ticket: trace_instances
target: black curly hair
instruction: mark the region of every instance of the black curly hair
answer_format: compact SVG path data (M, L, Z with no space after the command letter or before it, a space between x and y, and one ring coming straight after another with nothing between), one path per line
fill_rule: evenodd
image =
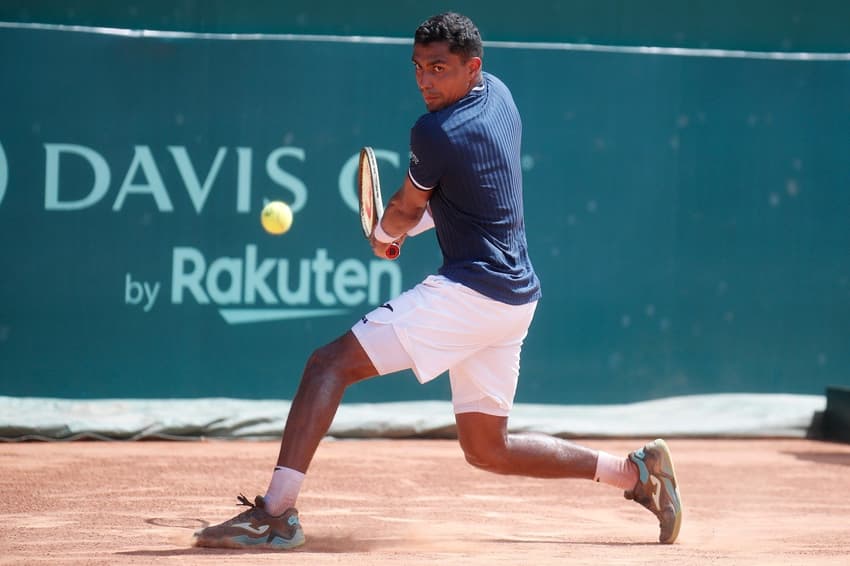
M430 17L415 30L414 43L425 45L434 42L444 41L448 43L449 51L459 55L465 60L471 57L483 57L483 47L480 33L476 26L468 17L452 12L447 12Z

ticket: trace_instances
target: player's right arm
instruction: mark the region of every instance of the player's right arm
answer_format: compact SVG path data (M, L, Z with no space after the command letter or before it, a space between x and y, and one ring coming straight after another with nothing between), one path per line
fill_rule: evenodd
M377 235L373 233L371 243L376 255L382 258L387 246L391 242L382 242L381 231L393 240L401 244L409 231L418 225L426 211L432 192L419 189L412 182L407 175L402 185L391 198L384 209L384 214L381 220L380 230L376 228Z

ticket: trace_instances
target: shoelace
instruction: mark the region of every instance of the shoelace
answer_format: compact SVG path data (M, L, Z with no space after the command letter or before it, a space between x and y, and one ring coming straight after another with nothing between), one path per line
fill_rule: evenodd
M239 502L238 505L241 506L247 506L251 508L255 508L256 506L255 504L249 501L247 497L240 493L237 498Z

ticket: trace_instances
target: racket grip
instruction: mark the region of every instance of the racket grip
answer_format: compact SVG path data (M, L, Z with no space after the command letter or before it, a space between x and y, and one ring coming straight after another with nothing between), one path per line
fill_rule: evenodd
M385 254L386 258L391 260L397 258L400 254L400 245L396 242L392 242L386 249Z

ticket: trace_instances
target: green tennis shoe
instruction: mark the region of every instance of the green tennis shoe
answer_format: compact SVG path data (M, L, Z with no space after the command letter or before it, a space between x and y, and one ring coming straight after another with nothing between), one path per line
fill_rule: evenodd
M241 494L238 496L239 505L249 506L248 510L225 522L199 530L195 534L195 546L219 548L283 550L293 549L304 544L305 537L299 521L297 509L291 508L279 516L274 516L265 511L263 496L257 496L253 504Z
M671 454L666 442L662 439L658 439L631 453L627 456L637 467L639 474L638 482L632 490L624 493L626 499L633 500L650 510L659 519L660 531L659 542L667 544L673 543L678 536L682 519L682 505Z

